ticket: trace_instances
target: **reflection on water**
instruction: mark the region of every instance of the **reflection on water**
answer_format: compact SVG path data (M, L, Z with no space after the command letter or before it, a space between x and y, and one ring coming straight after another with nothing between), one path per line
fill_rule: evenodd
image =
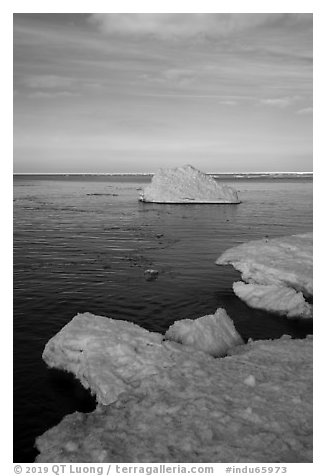
M312 231L312 181L307 179L270 181L235 180L229 183L238 190L242 203L238 205L161 205L138 202L139 189L149 181L149 177L84 177L72 180L68 177L51 179L21 177L14 180L14 322L15 462L27 462L35 459L34 438L61 420L64 415L77 409L88 412L95 403L73 378L48 371L41 359L44 344L78 312L88 312L132 321L152 331L164 332L172 322L178 319L197 317L213 312L218 307L224 307L244 338L276 338L285 333L300 337L312 331L310 323L295 322L257 310L250 309L233 294L232 284L240 275L230 267L218 267L213 263L225 249L248 240ZM160 271L156 281L146 281L143 274L148 267Z

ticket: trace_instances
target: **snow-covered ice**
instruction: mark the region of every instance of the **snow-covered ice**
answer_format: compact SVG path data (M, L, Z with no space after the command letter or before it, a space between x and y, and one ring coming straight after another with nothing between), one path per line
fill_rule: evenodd
M189 319L180 320L171 325L165 335L165 338L171 340L178 342L184 345L188 345L217 357L225 355L230 348L236 345L243 344L243 340L235 328L233 322L223 308L218 308L214 314L203 316L195 320Z
M146 187L140 196L139 201L161 203L210 203L214 204L223 203L239 203L237 193L232 187L225 185L219 183L211 177L201 172L190 165L169 169L159 169L157 173L153 176L151 184Z
M53 367L71 372L77 377L85 388L90 388L91 392L96 395L97 401L107 405L116 400L119 394L123 393L129 385L133 384L146 376L157 373L161 367L160 352L155 352L155 347L162 349L161 343L163 338L161 334L150 332L130 322L112 319L106 317L96 316L90 313L78 314L52 338L46 345L42 357L49 367Z
M103 404L108 404L117 400L118 396L133 386L141 386L146 377L152 377L160 372L162 364L166 366L175 365L176 359L182 360L187 353L195 350L169 341L176 341L191 345L205 352L217 355L225 354L228 349L242 342L241 336L237 333L232 321L223 309L219 309L215 315L207 316L194 320L187 319L176 322L167 333L163 343L164 335L148 331L133 323L94 315L90 313L78 314L52 338L46 345L42 357L49 367L54 367L71 372L81 381L82 385L96 395L97 401ZM177 355L182 351L181 357Z
M307 233L278 238L257 240L246 243L227 250L217 259L216 264L221 265L232 264L234 268L240 271L243 280L251 286L238 283L233 284L235 293L249 305L253 307L264 309L291 317L305 318L312 317L312 307L303 299L312 297L313 291L313 233Z
M146 331L131 323L97 316L87 313L76 317L48 343L44 356L50 365L70 370L98 395L107 396L106 405L99 403L95 411L87 414L76 412L67 416L56 426L37 438L36 445L40 453L36 462L96 462L144 462L148 463L163 462L260 462L312 462L312 339L297 340L285 339L252 342L232 348L226 357L217 359L189 346L163 340L163 336Z
M312 306L306 302L302 293L288 287L275 285L266 285L248 284L240 281L233 283L234 293L248 305L254 308L262 309L284 315L290 318L312 318Z

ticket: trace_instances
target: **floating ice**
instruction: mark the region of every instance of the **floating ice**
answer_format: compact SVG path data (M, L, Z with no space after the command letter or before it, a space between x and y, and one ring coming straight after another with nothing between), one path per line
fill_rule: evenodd
M234 293L248 305L254 308L262 309L284 315L290 318L312 318L312 306L306 302L302 293L288 287L275 285L267 285L247 284L240 281L233 283L233 287Z
M44 357L48 364L71 371L107 405L99 404L94 412L86 414L76 412L65 417L61 423L37 438L36 445L41 454L37 458L37 463L74 462L82 463L121 462L143 462L150 463L165 462L210 463L227 462L262 462L267 463L312 462L312 339L261 341L235 346L224 359L216 359L192 347L162 340L163 336L149 332L129 322L118 321L86 313L77 316L49 341L44 352Z
M153 176L151 184L147 186L140 196L140 201L162 203L210 203L214 204L223 203L239 203L237 192L230 186L220 184L211 177L201 172L190 165L171 169L159 169L157 173Z
M177 321L169 328L165 335L165 338L188 345L217 357L225 355L230 348L239 344L244 344L240 335L236 330L232 321L224 309L220 308L212 315L207 315L194 320L188 319Z
M293 235L285 237L252 241L230 249L224 252L217 260L215 264L231 264L241 272L243 280L249 284L234 283L234 292L249 305L256 308L264 309L291 317L307 318L312 316L312 307L305 301L304 297L308 298L312 297L313 291L313 236L311 232L305 234Z
M148 269L144 271L144 276L147 281L151 281L157 279L159 274L158 270L150 269Z

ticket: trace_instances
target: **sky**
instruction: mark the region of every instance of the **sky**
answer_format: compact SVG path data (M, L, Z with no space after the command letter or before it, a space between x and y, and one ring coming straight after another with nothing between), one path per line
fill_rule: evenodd
M14 14L14 173L69 173L155 172L158 168L190 164L207 172L312 171L312 14L261 13L257 14L186 13L174 14L37 14Z

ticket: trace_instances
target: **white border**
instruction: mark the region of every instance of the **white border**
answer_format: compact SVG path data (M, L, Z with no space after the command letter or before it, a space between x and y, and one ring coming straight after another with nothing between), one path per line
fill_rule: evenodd
M12 16L14 12L74 13L95 12L151 12L155 13L186 12L211 13L215 12L270 13L286 12L301 13L314 13L314 97L318 99L314 101L314 222L315 284L315 308L314 397L315 431L314 442L314 464L296 465L293 473L290 464L288 473L298 475L314 474L319 475L325 471L324 426L326 422L325 411L326 406L323 363L325 358L322 349L321 341L324 337L324 322L326 317L322 311L320 302L322 277L321 271L325 258L321 241L324 237L324 229L325 215L322 191L324 164L326 157L324 150L325 132L324 119L326 81L325 74L325 33L326 27L325 2L319 1L280 0L268 1L211 1L189 2L172 0L150 2L146 1L124 1L114 2L101 0L85 1L27 1L20 0L10 2L6 1L1 3L1 58L3 63L1 78L1 110L2 114L1 129L5 145L2 149L1 166L1 198L2 236L2 271L1 290L5 300L2 316L1 374L2 378L2 407L3 417L0 462L5 474L12 474L12 364L12 329L11 325L12 313L12 122Z

